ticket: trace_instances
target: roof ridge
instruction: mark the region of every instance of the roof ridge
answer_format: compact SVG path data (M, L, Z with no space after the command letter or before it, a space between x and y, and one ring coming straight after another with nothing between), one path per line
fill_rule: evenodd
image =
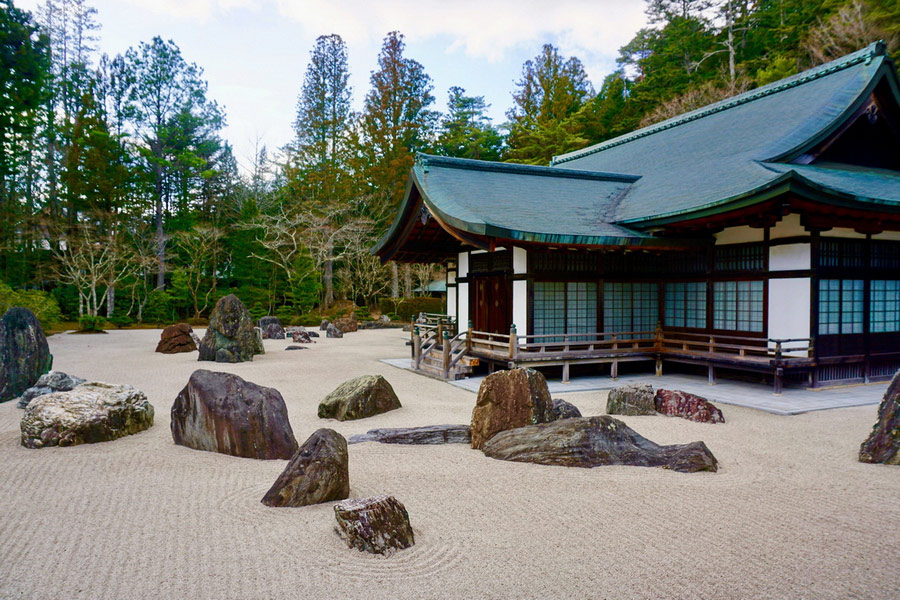
M788 77L688 112L592 146L554 157L551 162L552 166L586 156L702 118L810 82L844 69L864 62L868 64L875 57L887 55L885 41L878 40L863 49Z
M431 155L423 153L416 153L416 163L427 172L429 166L439 166L476 171L511 173L539 176L607 181L632 183L638 180L640 176L627 174L573 169L564 169L552 167L488 161Z

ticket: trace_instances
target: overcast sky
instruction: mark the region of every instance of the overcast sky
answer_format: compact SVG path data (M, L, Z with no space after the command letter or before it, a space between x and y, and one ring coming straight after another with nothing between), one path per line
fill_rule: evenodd
M282 147L291 137L297 97L314 40L321 34L339 33L348 44L355 109L361 107L384 35L393 29L406 35L406 55L421 62L434 81L437 110L445 110L448 87L459 85L471 95L483 95L491 105L490 115L497 124L502 123L524 61L537 55L543 43L556 44L565 56L576 55L582 60L595 87L614 69L617 52L645 22L644 0L341 0L88 0L98 11L101 51L113 55L158 35L176 42L186 60L202 67L209 85L209 96L225 107L228 123L223 135L233 144L238 160L246 169L258 141L272 150ZM15 6L33 11L42 0L14 0Z

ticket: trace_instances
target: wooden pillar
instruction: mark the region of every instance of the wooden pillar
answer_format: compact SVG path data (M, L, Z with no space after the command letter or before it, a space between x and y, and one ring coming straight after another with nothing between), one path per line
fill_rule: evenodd
M711 362L708 366L708 385L716 385L716 379L715 368Z
M782 359L783 353L781 341L776 341L775 350L775 361L774 384L774 395L782 395L783 381L783 376Z
M509 358L511 362L514 362L517 357L518 351L518 344L516 326L515 324L512 324L510 328L509 341Z
M415 370L419 370L420 366L421 358L421 341L420 332L418 326L413 327L413 354L414 366Z
M613 359L611 366L611 370L610 375L613 380L617 379L618 377L618 361L617 359Z
M444 330L442 333L442 371L444 380L449 378L450 358L450 344L448 331Z
M657 355L656 362L655 375L658 377L662 376L662 360L661 355Z
M467 353L471 351L472 347L473 329L473 325L471 320L469 320L467 325L466 348Z
M563 362L562 379L562 383L570 383L570 366L568 361Z

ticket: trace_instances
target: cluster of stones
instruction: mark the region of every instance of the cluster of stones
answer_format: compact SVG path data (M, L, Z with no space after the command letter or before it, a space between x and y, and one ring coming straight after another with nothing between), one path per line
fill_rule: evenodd
M235 295L227 295L219 300L211 313L209 325L199 348L199 360L230 363L252 361L254 354L265 354L260 333L243 303Z
M291 338L293 342L298 343L316 343L312 338L319 337L319 333L312 331L308 331L305 327L299 326L293 326L285 329L285 334Z
M199 344L199 340L190 325L186 323L179 323L167 327L162 331L160 340L154 352L166 354L173 354L197 351Z
M37 382L40 377L51 369L52 359L46 337L37 318L30 310L20 307L11 307L0 319L0 402L8 401L19 397Z
M278 317L276 316L265 316L258 320L258 326L261 332L262 339L274 339L281 340L285 339L286 335Z
M325 331L327 338L343 338L343 331L333 323L324 318L320 325L320 331Z
M706 423L724 423L722 412L705 398L682 391L661 389L655 391L650 384L628 384L615 388L609 392L607 404L607 414L635 416L662 414L684 418L692 421Z

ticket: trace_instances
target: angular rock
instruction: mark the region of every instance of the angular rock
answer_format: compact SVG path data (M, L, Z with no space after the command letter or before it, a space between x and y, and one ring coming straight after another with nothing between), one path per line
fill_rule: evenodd
M339 329L332 323L329 323L326 328L326 338L343 338L343 332Z
M554 416L554 420L559 420L561 419L582 417L580 410L572 404L564 400L554 398L552 401L552 409Z
M656 414L655 403L655 396L653 388L650 384L628 384L609 390L606 413L613 415L640 416Z
M661 446L641 436L617 419L605 415L586 418L565 419L551 423L528 426L498 433L485 443L483 450L486 456L496 459L539 464L589 468L606 465L620 465L661 467L681 472L717 471L717 461L703 442L694 442L689 444Z
M0 403L19 397L37 382L41 375L48 372L52 366L52 358L46 338L38 320L29 309L21 307L11 307L0 319Z
M59 371L51 371L43 375L42 374L33 387L27 389L18 399L17 407L24 409L34 398L51 393L62 391L68 391L85 382L82 378L71 376Z
M859 461L867 463L880 463L894 465L900 465L900 370L894 376L884 395L879 407L877 420L868 438L861 444L859 452Z
M480 449L486 441L498 432L534 424L552 422L554 418L552 401L544 375L533 369L516 368L511 370L495 372L484 379L481 383L472 415L471 428L471 444L473 449Z
M318 332L310 330L307 330L306 333L312 338L319 338L320 336L320 334Z
M160 340L156 348L155 352L167 354L190 352L196 351L198 348L194 341L195 335L190 325L186 323L179 323L167 327L162 331Z
M678 390L657 389L655 396L655 411L666 415L681 417L695 422L712 423L724 423L724 418L721 410L702 397Z
M202 450L249 458L264 459L291 459L298 447L290 425L284 400L277 390L246 381L236 375L199 369L195 371L174 401L171 411L171 431L175 444Z
M358 434L350 437L348 443L352 444L372 441L382 443L412 445L431 445L457 443L467 444L471 443L471 433L469 425L436 425L430 426L406 428L385 428L369 430L366 434Z
M142 392L128 385L118 385L89 381L69 391L57 392L37 397L28 404L21 422L22 445L32 449L50 446L68 446L109 441L145 430L153 425L154 409Z
M392 496L382 495L364 499L343 501L334 506L335 515L338 525L336 531L349 547L375 554L389 555L397 550L411 547L415 542L407 511L403 505Z
M352 420L364 418L401 408L399 400L392 387L382 375L369 375L358 377L347 381L342 384L322 400L318 407L318 418L334 418L341 421Z
M281 340L285 339L285 332L278 317L276 316L265 316L258 320L258 326L261 331L262 339L276 339Z
M235 295L226 295L218 301L210 316L210 322L200 346L199 361L234 362L252 361L254 354L264 354L262 343L249 312L242 302Z
M355 316L351 315L352 316L336 319L331 323L342 333L349 333L358 331L359 327L359 323Z
M327 319L323 319L320 324L320 328L319 326L320 331L325 331L330 323L331 322Z
M262 503L268 506L279 507L297 507L348 498L350 489L349 478L347 441L343 436L331 429L323 428L313 433L299 448L281 474L263 498Z
M292 341L296 343L313 343L310 334L306 330L301 328L302 329L292 332Z

